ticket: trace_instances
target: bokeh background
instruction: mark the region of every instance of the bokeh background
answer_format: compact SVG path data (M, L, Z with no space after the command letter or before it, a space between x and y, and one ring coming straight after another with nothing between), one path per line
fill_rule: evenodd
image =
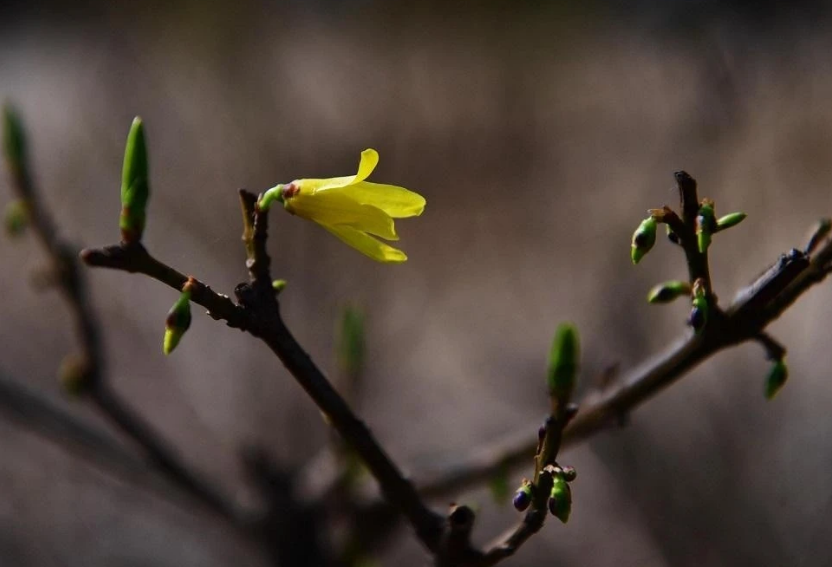
M348 175L365 147L378 148L382 160L373 178L419 190L429 201L424 217L398 223L409 262L398 267L374 264L316 227L288 215L275 215L270 244L276 275L290 281L281 304L290 327L322 367L334 373L333 332L343 305L359 304L367 314L368 363L358 407L390 452L416 479L495 439L526 429L532 437L546 409L543 382L546 353L557 323L571 319L582 331L584 389L610 363L630 368L685 333L686 306L648 307L643 298L653 283L685 275L683 258L662 240L636 270L629 262L629 238L647 208L676 203L671 172L684 168L700 181L700 194L716 200L718 212L747 211L749 219L716 239L712 252L713 284L724 302L790 247L801 246L813 221L832 212L832 35L823 2L728 2L386 2L380 1L192 2L4 2L0 12L0 97L15 102L29 126L36 180L66 235L83 246L116 241L123 142L133 115L144 117L149 142L153 193L146 241L159 257L227 293L245 276L236 188L260 190L298 177ZM824 285L802 298L771 331L788 346L792 380L774 402L765 403L761 386L769 365L756 344L720 354L636 411L628 428L601 434L562 457L579 470L572 519L566 527L552 522L506 565L667 566L819 566L832 564L832 395L829 342L832 289ZM330 440L319 413L265 346L200 314L173 357L161 355L163 319L176 294L156 282L122 273L90 272L96 308L104 321L108 367L116 388L178 448L185 460L243 504L253 499L239 460L242 447L258 446L286 467L300 467ZM267 565L257 548L198 506L166 498L94 466L4 417L0 422L0 566L174 566ZM57 294L35 291L30 276L45 260L35 240L0 240L0 370L105 430L101 417L61 394L54 375L64 356L76 348L67 310ZM511 507L495 505L484 487L442 499L473 504L481 511L476 537L484 542L518 519ZM422 565L426 557L405 528L375 557L381 564ZM7 180L2 178L0 201L12 198Z

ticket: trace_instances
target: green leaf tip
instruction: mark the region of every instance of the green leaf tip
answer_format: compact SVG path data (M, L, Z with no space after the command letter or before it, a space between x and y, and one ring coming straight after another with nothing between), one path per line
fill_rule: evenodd
M661 283L655 286L648 292L647 301L652 304L667 303L671 302L679 297L689 294L691 290L690 284L687 282L675 280Z
M287 285L287 281L283 279L277 279L272 281L272 287L275 293L281 293L285 289Z
M14 173L25 171L27 146L25 133L21 118L13 106L7 103L3 107L3 143L4 153L9 165L16 172Z
M634 265L638 263L653 247L656 239L657 221L652 216L642 221L642 222L633 234L631 242L631 259Z
M146 223L146 210L150 194L148 170L148 158L143 123L140 117L136 117L133 121L128 135L125 150L122 174L121 195L121 211L119 223L123 242L128 243L140 242Z
M579 364L579 335L576 327L570 323L563 323L557 328L550 352L547 373L547 384L550 396L557 401L558 407L564 407L569 403L576 381L577 372Z
M363 367L365 352L365 333L364 316L361 310L353 306L347 306L343 310L338 331L337 350L339 364L343 372L354 377L361 373Z
M710 200L705 199L701 205L696 220L696 230L699 253L703 254L707 251L711 243L712 236L717 230L717 222L715 218L715 214L713 204Z
M6 204L4 211L4 227L7 234L11 237L20 236L25 230L29 223L29 212L26 204L23 200L17 199Z
M785 384L788 379L789 371L784 359L780 359L775 361L774 361L765 382L764 393L766 399L771 400L775 397Z
M742 212L735 212L724 216L720 218L716 221L716 232L722 231L735 226L741 223L747 216L747 214Z
M178 345L181 339L190 326L192 319L190 307L191 291L191 279L185 285L179 298L168 312L165 323L165 331L163 341L163 353L168 356Z
M553 476L553 482L551 492L548 501L548 508L551 514L558 518L564 524L568 522L571 512L571 506L572 502L571 493L571 489L562 473L555 473Z

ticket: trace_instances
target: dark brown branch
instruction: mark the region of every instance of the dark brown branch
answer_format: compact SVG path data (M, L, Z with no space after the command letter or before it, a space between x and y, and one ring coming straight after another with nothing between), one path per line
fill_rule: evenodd
M365 424L358 418L291 334L280 315L276 298L270 285L269 263L265 248L266 214L255 210L250 214L252 198L241 191L244 220L244 238L249 256L247 260L252 282L238 286L236 292L240 306L200 283L197 292L192 294L192 301L207 308L213 317L226 320L231 326L243 329L264 341L277 356L326 416L332 425L359 456L377 481L385 498L406 517L425 546L432 551L437 550L444 528L444 519L426 506L411 483L406 479L379 444ZM103 249L82 251L81 257L89 265L142 273L179 290L187 278L175 270L153 258L143 247L114 245Z
M697 183L690 175L683 171L677 171L674 175L680 197L680 205L682 213L681 224L672 226L678 237L680 245L684 248L689 275L689 280L692 286L696 280L702 279L708 294L713 298L707 250L703 253L699 251L696 232L696 221L700 206L697 190ZM711 301L712 306L716 303Z
M612 425L622 414L627 414L710 356L723 349L741 342L757 338L765 327L780 316L799 297L825 278L832 258L832 241L826 241L812 258L808 268L797 271L778 262L773 265L783 267L786 280L780 280L779 271L775 276L780 292L761 304L757 301L760 295L769 295L770 289L756 282L738 295L738 299L727 309L724 316L714 321L714 328L682 340L662 354L633 369L617 382L617 387L597 393L582 403L579 413L564 431L563 446L568 447ZM489 447L483 447L463 462L432 475L424 475L418 486L421 494L426 497L435 497L456 492L476 484L486 482L506 466L513 469L528 465L535 452L537 440L527 433L518 433ZM747 309L749 305L758 305L758 310Z

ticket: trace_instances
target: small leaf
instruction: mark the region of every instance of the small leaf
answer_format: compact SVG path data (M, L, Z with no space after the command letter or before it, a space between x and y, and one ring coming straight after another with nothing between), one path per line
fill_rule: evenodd
M515 493L513 500L513 505L517 511L521 512L526 510L532 502L532 485L527 479Z
M650 290L647 297L647 301L652 304L671 302L681 296L689 294L691 290L690 284L687 282L675 280L662 283L657 285Z
M142 120L136 116L131 126L126 143L123 166L121 192L121 212L119 221L123 242L128 243L140 242L146 223L146 210L149 198L148 157Z
M765 385L764 394L767 400L772 400L782 388L788 379L788 368L784 359L779 359L774 362L765 381Z
M277 279L272 282L272 286L275 292L279 294L280 293L285 289L287 285L287 281L283 279Z
M510 494L509 475L509 471L507 466L501 465L494 473L488 481L489 490L496 504L502 505L507 502Z
M558 518L563 524L567 523L571 512L571 506L572 502L571 493L571 489L563 475L557 473L553 475L553 483L552 488L548 502L548 508L551 514Z
M24 232L28 225L29 221L29 213L26 204L23 200L18 199L8 202L4 211L4 224L6 232L10 237L20 236Z
M550 352L547 376L547 384L550 396L557 401L558 407L564 408L569 402L575 385L579 361L579 343L578 332L575 326L569 323L563 323L557 329Z
M732 227L737 225L741 222L747 217L746 213L740 212L735 212L724 216L720 218L716 221L716 232L718 232Z
M165 327L165 332L163 342L163 351L165 355L169 355L177 346L183 336L190 326L192 318L190 307L191 291L188 284L186 284L179 298L170 309L166 318Z
M18 175L26 172L27 163L27 146L25 132L19 115L11 105L5 104L3 110L3 141L4 153L7 161L14 174Z
M699 210L698 216L696 218L696 230L699 252L704 254L710 245L712 235L717 229L714 210L712 202L706 199L703 202Z
M656 220L651 216L644 220L633 234L631 242L631 259L634 264L638 264L641 259L651 250L655 243L657 224Z
M363 368L365 349L364 317L361 311L355 307L348 306L343 311L338 333L337 346L338 361L343 373L354 377L359 375Z

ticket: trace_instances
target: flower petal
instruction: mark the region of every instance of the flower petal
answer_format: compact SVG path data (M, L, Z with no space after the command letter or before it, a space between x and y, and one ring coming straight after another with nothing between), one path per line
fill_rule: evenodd
M285 201L285 206L288 211L297 215L327 226L344 225L378 236L387 240L398 240L393 221L390 215L376 207L360 203L340 192L327 192L310 193L303 187L300 192Z
M350 198L362 204L373 206L380 209L395 219L422 215L427 200L419 194L398 186L383 184L378 184L364 181L344 187L328 189L328 192L348 194Z
M375 149L365 149L361 154L358 170L356 175L323 179L302 179L295 181L301 188L307 189L313 192L345 187L361 182L368 178L379 162L379 156Z
M365 233L348 226L329 226L321 224L327 230L348 245L371 258L379 262L386 263L401 263L406 261L407 257L402 251L392 247L372 237Z

